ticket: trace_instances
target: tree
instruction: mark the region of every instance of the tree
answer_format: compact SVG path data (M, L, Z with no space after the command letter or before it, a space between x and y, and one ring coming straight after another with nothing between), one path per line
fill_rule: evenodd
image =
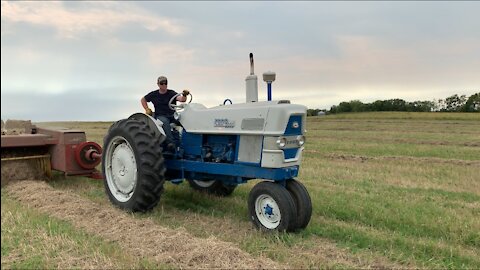
M433 110L437 112L444 111L446 111L446 105L445 100L441 99L436 100L432 101L434 102L434 106Z
M406 111L406 104L405 100L401 99L393 99L388 101L391 103L391 110L394 111Z
M464 109L465 112L480 112L480 92L475 94L474 94L468 98L468 99L465 104Z
M337 109L337 113L346 112L351 112L352 110L351 104L348 102L342 102L338 105Z
M446 105L446 109L444 109L448 112L457 112L464 111L464 107L466 103L467 99L465 95L459 96L456 93L455 95L448 97L445 100Z
M378 100L373 103L372 103L371 107L372 111L384 111L385 109L385 101L379 100Z
M333 114L337 113L337 107L338 106L335 105L331 106L331 107L329 112Z
M358 100L354 100L347 102L342 102L338 105L333 105L328 113L356 112L377 111L398 111L421 112L430 112L434 111L449 112L480 112L480 92L471 96L467 99L465 94L460 96L456 94L445 99L441 99L430 101L421 101L407 102L402 99L378 100L372 103L363 103Z
M406 111L413 112L429 112L434 110L434 106L435 106L434 102L430 101L415 101L413 102L407 102L406 105Z
M352 100L354 101L350 101L350 105L352 113L353 112L361 112L365 111L365 104L358 100Z
M319 111L321 110L319 109L308 109L307 112L307 116L317 116Z

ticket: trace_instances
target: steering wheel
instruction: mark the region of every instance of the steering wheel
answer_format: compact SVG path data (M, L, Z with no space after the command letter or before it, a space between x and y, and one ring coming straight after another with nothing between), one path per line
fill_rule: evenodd
M178 93L172 97L169 101L168 105L170 109L174 111L178 111L184 108L185 103L179 104L179 105L171 103L179 96L183 94L182 93ZM192 102L193 98L192 94L190 93L186 96L190 96L190 101L186 102L187 104Z

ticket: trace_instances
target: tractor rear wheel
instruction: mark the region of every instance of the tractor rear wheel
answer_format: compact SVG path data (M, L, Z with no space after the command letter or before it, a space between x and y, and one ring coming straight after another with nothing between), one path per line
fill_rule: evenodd
M249 213L252 221L257 228L266 231L294 231L296 224L295 219L297 215L294 201L291 195L283 185L276 183L264 181L257 184L253 187L249 195L248 202Z
M236 185L226 185L221 181L215 180L211 180L203 181L199 180L187 179L189 183L190 186L195 190L202 192L219 196L227 196L232 194L236 187Z
M287 180L286 188L290 193L295 203L297 213L295 229L304 229L308 224L310 220L312 212L312 206L311 199L307 190L304 185L295 179Z
M104 176L104 183L106 192L111 202L118 207L125 210L135 212L143 212L153 209L158 203L163 190L165 166L160 143L163 138L159 138L151 128L145 123L140 121L128 119L123 119L113 124L110 128L104 140L104 151L102 161L102 168Z

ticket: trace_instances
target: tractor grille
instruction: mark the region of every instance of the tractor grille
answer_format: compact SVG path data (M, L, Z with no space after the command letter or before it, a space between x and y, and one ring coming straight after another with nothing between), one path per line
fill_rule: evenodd
M294 115L290 116L290 117L284 133L285 136L292 135L301 135L303 130L302 115Z
M290 117L284 133L285 136L298 135L302 135L303 127L302 119L302 115L291 115ZM295 158L299 149L298 146L297 148L293 148L283 149L285 159L290 159Z

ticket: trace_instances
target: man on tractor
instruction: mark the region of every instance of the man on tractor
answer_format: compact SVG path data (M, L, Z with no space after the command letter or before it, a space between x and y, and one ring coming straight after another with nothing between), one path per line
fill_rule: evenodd
M178 122L173 117L174 111L169 108L169 102L177 93L175 90L167 89L168 81L165 76L160 76L157 80L157 84L159 88L150 92L141 99L141 103L144 109L146 114L154 117L162 122L165 128L164 129L166 137L166 142L167 150L172 151L175 149L176 145L174 137L170 129L170 124ZM183 90L182 95L178 95L176 99L172 103L176 104L176 101L184 102L186 101L186 97L190 92L187 90ZM149 108L147 102L153 103L155 110L154 112Z

